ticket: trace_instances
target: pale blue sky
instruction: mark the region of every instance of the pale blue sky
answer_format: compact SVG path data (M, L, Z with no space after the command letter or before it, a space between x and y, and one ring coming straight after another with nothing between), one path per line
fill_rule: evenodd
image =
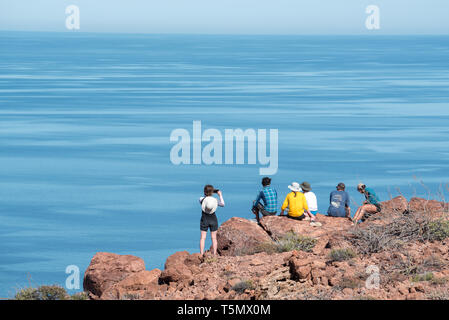
M0 30L61 31L70 31L65 28L65 7L74 4L79 6L81 14L81 27L79 31L88 32L176 33L225 34L362 34L366 33L387 34L449 34L449 0L265 0L38 0L0 0ZM366 15L365 8L369 5L378 5L380 9L380 30L366 30L365 25Z

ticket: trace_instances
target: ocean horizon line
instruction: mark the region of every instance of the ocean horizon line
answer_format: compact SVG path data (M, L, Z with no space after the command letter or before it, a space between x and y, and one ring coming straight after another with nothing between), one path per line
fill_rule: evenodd
M449 36L449 33L397 33L393 34L379 33L374 34L366 32L354 33L274 33L189 33L167 32L130 32L108 31L94 31L52 30L16 30L0 29L0 33L33 33L64 34L62 33L71 34L120 35L140 35L163 36L240 36L244 37L249 36L261 37L265 36L280 37L369 37L371 38L380 37L445 37Z

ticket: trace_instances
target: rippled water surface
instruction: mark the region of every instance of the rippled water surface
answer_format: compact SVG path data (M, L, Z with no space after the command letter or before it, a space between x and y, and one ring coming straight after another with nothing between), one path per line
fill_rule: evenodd
M260 183L259 165L174 166L170 161L170 133L177 128L192 130L193 120L201 120L203 129L214 128L223 132L227 128L279 129L279 169L273 180L282 200L291 181L309 181L318 197L320 210L326 212L329 193L339 181L345 182L354 201L362 201L353 187L361 181L376 189L383 200L396 195L399 190L407 196L427 194L421 180L435 196L449 180L449 37L424 36L416 37L183 36L46 33L16 33L0 32L0 297L12 296L16 288L32 284L65 283L65 266L77 265L83 273L95 252L102 251L137 255L144 258L148 268L162 268L167 255L179 250L197 251L200 213L197 202L204 184L211 183L223 190L226 206L217 213L221 222L233 216L252 218L249 209Z

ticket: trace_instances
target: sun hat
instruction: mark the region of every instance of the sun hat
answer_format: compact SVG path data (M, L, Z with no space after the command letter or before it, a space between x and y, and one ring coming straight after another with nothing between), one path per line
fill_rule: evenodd
M300 185L302 190L306 192L308 192L312 190L310 183L306 182L304 182Z
M202 200L201 207L202 207L202 211L208 214L212 214L216 211L218 206L218 202L217 199L211 196L207 196Z
M288 186L288 187L290 190L298 192L301 191L299 183L295 182L292 182L291 185Z

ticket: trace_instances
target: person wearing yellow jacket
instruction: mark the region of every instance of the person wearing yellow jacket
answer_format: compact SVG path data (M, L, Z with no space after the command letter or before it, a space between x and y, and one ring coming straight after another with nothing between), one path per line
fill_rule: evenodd
M311 225L318 226L322 225L316 221L316 217L310 213L307 203L306 198L302 192L300 192L301 190L299 183L294 182L287 187L292 191L286 197L282 206L280 216L284 215L284 211L288 206L288 213L287 217L297 220L301 220L305 219L307 220L311 220Z

